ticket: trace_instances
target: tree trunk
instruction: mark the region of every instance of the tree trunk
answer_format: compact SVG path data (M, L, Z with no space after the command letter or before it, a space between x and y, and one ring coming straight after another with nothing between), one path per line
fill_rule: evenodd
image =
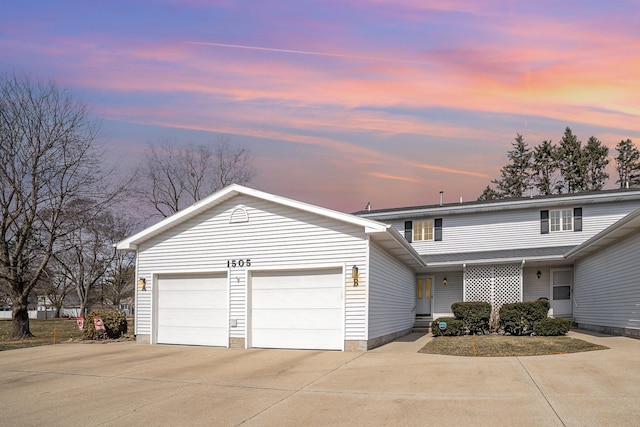
M33 335L30 331L28 309L28 302L26 298L22 298L18 299L12 299L12 304L13 308L12 312L13 316L13 332L12 337L15 339L23 339L33 337Z

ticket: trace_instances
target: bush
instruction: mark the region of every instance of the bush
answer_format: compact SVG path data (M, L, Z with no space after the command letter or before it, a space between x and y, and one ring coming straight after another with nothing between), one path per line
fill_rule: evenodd
M571 326L571 321L567 319L561 318L547 318L536 321L534 324L534 331L536 335L543 336L561 336L566 334L569 330Z
M488 332L492 309L491 304L484 302L457 302L451 305L451 309L456 318L463 321L470 334L475 334Z
M452 317L443 317L434 320L431 324L431 332L434 337L441 336L458 336L466 334L466 328L463 321ZM440 330L439 323L441 322L446 322L447 326L444 330Z
M508 303L501 306L499 314L499 323L505 334L516 335L526 335L533 332L533 327L535 322L546 318L550 306L548 301L542 300L528 302Z
M128 327L127 320L122 312L111 310L97 310L90 312L84 322L83 334L86 339L114 339L122 337L127 333ZM94 318L101 318L104 326L104 330L96 330L94 322Z

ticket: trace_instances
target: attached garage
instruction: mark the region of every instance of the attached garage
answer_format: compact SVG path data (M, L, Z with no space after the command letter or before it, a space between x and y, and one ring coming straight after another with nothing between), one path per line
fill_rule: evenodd
M160 275L157 279L157 343L217 346L228 347L228 282L226 274L196 275L182 274L180 275Z
M343 350L344 301L343 286L344 281L342 269L321 269L319 270L273 271L256 271L251 273L250 286L251 290L250 307L250 346L265 348L310 349Z
M424 267L424 261L393 226L296 201L237 185L231 185L117 244L119 250L136 251L136 276L139 286L136 290L135 331L139 343L203 345L242 348L320 349L324 350L365 351L409 332L415 320L415 268Z

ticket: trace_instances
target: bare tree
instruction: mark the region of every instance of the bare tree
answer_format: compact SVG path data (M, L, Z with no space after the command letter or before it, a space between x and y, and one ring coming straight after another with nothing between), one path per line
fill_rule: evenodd
M142 182L140 194L159 215L167 217L222 188L234 183L241 184L249 183L255 176L255 169L252 165L250 153L247 148L232 145L228 138L222 137L208 145L188 145L180 148L176 143L164 143L160 145L150 145L146 159L141 168Z
M124 237L116 217L107 211L85 218L82 213L86 211L85 204L93 205L93 200L78 200L70 208L69 214L73 217L69 219L69 225L72 230L60 240L60 246L54 254L55 259L61 267L60 273L74 285L80 304L80 313L84 314L91 302L95 292L96 285L102 283L105 275L116 257L116 252L113 245Z
M13 320L13 337L20 338L32 336L29 326L28 303L30 294L43 275L58 240L72 231L72 227L66 226L68 207L74 200L91 195L97 202L85 209L95 212L100 211L100 204L108 201L108 195L100 190L105 174L101 168L103 161L96 145L97 126L90 118L86 105L73 99L69 90L60 89L53 83L34 81L28 76L0 75L0 181L2 189L0 193L0 281L5 282L10 291Z
M115 258L112 262L110 269L105 278L104 287L104 297L107 303L117 309L123 301L133 297L134 293L135 267L135 254L131 252L118 251Z

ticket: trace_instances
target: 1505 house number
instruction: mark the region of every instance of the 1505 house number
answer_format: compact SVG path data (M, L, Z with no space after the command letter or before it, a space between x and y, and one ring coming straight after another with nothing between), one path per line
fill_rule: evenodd
M241 267L250 267L251 265L251 260L249 259L241 259L235 260L228 260L227 262L227 266L228 268Z

